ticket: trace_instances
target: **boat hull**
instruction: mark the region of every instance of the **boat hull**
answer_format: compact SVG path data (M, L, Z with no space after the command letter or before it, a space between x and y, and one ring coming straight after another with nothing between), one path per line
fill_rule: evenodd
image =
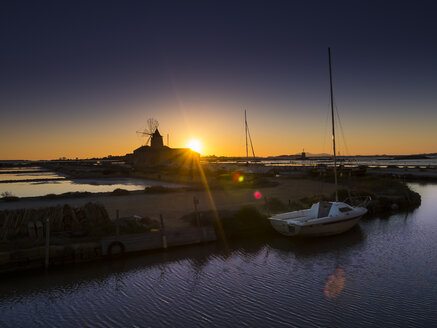
M354 227L360 220L363 215L360 215L355 217L344 219L332 222L320 223L313 224L309 225L300 225L289 223L285 221L277 220L270 220L271 223L274 229L280 233L287 236L328 236L342 233Z

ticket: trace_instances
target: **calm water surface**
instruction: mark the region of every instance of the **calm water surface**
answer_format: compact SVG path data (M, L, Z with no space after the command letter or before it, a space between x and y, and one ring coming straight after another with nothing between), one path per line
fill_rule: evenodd
M34 273L3 277L0 284L0 327L249 327L437 327L437 199L437 185L410 185L422 195L422 206L412 213L361 221L360 227L340 236L317 239L297 240L277 237L267 240L254 240L231 244L229 253L216 244L174 250L164 253L143 255L112 262L102 262L54 270L48 273Z
M101 192L111 192L116 189L119 188L131 191L138 190L143 190L147 187L158 185L169 187L169 188L180 187L181 185L157 181L129 178L103 179L69 179L64 175L54 172L49 171L36 167L24 167L22 168L0 168L0 193L7 192L19 197L30 197L41 196L49 194L60 194L68 192L90 192L94 193Z

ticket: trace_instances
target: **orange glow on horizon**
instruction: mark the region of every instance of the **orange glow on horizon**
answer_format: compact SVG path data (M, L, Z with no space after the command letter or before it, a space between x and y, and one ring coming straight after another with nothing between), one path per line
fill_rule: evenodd
M176 109L167 109L171 106L153 102L155 110L145 115L143 102L137 106L127 106L130 111L129 115L119 113L114 110L112 115L103 116L92 115L86 120L68 113L60 117L38 121L38 117L17 118L0 130L0 160L48 160L62 157L83 159L96 157L115 156L122 156L145 144L144 138L139 138L135 131L143 128L142 117L156 116L160 123L160 131L165 140L168 133L170 148L187 148L187 137L195 135L202 148L197 145L188 145L192 149L200 152L202 156L212 155L234 157L246 157L244 124L240 110L227 110L238 106L231 103L213 104L188 102L183 115ZM431 153L437 152L437 133L434 127L435 117L417 117L393 121L387 118L375 120L369 115L359 120L350 119L343 122L347 144L343 143L341 131L337 135L337 151L343 155L401 155ZM286 113L276 116L267 117L264 110L255 107L251 110L250 121L251 135L256 156L262 157L300 154L303 148L309 154L332 153L332 148L329 129L319 117L301 115L293 116ZM210 113L216 113L212 122ZM117 129L112 129L115 124Z

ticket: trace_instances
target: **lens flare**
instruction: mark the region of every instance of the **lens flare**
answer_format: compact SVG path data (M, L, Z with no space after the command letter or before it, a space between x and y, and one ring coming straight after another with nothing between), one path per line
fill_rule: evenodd
M235 173L233 176L233 181L236 182L240 182L240 183L244 181L244 176L239 173Z
M346 275L345 271L341 268L339 268L334 271L334 273L330 275L324 289L324 293L326 297L331 298L335 298L339 296L343 290L346 282Z
M258 191L257 190L254 194L254 196L256 199L260 199L262 196L262 194Z

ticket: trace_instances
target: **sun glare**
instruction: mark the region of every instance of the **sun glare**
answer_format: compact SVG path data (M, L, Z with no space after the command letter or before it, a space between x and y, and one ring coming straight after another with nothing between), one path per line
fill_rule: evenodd
M202 145L200 141L196 139L191 139L188 143L187 145L190 149L199 153L201 153L202 149L203 149Z

